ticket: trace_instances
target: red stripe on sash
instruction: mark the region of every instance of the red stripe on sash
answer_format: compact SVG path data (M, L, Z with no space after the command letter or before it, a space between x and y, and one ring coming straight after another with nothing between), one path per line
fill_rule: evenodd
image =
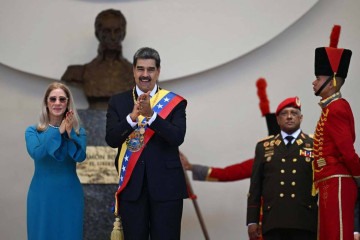
M128 181L129 181L136 164L144 148L143 146L139 151L135 152L132 152L132 153L128 161L129 161L124 179L121 185L118 189L115 194L115 206L114 213L117 217L118 213L118 204L119 204L118 200L118 196L123 190L127 185ZM180 102L184 100L181 96L175 95L171 101L162 109L158 113L159 116L165 119L171 112ZM145 133L144 136L144 146L148 143L155 132L151 129L147 128ZM121 172L121 169L119 169L119 172Z

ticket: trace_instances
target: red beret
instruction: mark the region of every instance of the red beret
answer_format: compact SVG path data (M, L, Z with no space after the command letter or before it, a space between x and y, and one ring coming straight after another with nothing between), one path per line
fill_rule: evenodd
M286 99L279 104L276 111L276 115L280 115L279 114L284 108L288 107L292 107L297 108L301 110L301 106L300 99L297 97L291 97Z

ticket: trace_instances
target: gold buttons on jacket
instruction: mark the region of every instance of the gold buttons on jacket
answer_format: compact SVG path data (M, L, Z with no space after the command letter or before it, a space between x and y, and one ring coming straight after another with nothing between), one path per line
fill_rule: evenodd
M296 174L296 169L293 169L292 172L294 174Z
M284 158L280 161L285 162L286 162L286 160Z
M284 194L282 193L280 193L280 197L283 198L284 196Z
M296 184L294 181L290 184L293 186L297 185Z
M295 158L294 157L293 162L297 162L297 159Z
M295 194L291 194L291 198L295 198Z
M280 172L282 173L285 173L285 170L283 169L282 168Z
M280 185L284 185L285 184L283 180L282 182L281 180Z

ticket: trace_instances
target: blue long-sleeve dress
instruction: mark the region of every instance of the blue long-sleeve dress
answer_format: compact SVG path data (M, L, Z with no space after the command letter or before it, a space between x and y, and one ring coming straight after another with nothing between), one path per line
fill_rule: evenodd
M81 162L85 160L86 156L86 134L84 129L80 127L80 133L78 136L73 129L71 134L71 139L68 138L66 133L60 134L59 129L51 127L42 132L38 132L35 126L31 126L26 129L25 135L27 150L34 161L35 167L35 171L29 189L27 201L27 226L28 240L83 240L83 225L84 195L82 187L76 172L76 162Z

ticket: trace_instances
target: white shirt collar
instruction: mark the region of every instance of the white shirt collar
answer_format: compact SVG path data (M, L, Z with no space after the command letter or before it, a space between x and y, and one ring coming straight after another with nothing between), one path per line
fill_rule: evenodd
M293 136L295 140L297 137L298 137L301 131L300 127L298 130L291 134L290 135L281 130L281 135L284 140L286 136Z
M150 93L151 98L152 97L156 94L158 87L156 83L153 89ZM139 95L144 94L144 92L140 90L140 89L136 84L136 91L138 96L141 96Z

